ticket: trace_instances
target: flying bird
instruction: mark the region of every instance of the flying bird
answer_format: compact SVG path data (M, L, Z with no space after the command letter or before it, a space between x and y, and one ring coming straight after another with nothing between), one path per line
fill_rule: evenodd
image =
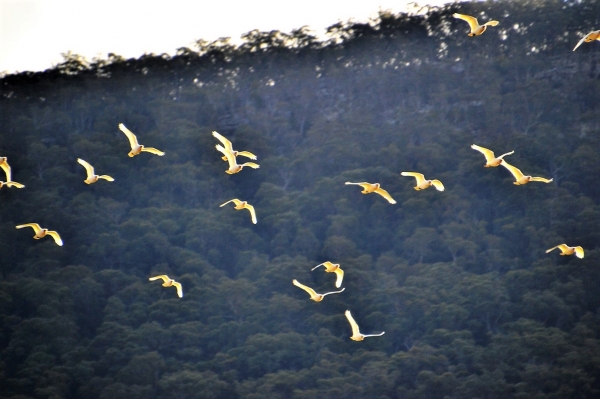
M494 20L488 22L482 25L479 24L476 18L471 16L462 14L454 13L453 17L466 21L469 25L471 30L468 36L477 36L483 34L487 28L487 26L495 26L499 24L499 22Z
M80 164L86 169L87 173L87 178L83 181L87 184L91 184L96 182L100 179L104 179L108 181L115 181L113 180L115 179L110 176L106 175L97 175L95 174L93 166L84 160L79 158L78 157L77 162Z
M486 159L486 163L483 167L496 167L501 164L502 160L505 156L510 155L514 153L514 151L509 152L496 157L495 156L494 152L488 149L472 144L471 148L478 151L484 155Z
M351 326L352 330L352 336L349 338L355 341L361 341L365 339L367 337L380 336L384 334L386 332L382 332L378 334L373 334L367 335L360 333L359 328L357 324L353 318L350 311L346 309L345 314L345 315L349 322Z
M501 165L507 168L512 174L516 180L513 184L518 185L523 185L529 183L530 181L534 181L548 183L552 182L553 178L549 179L538 177L527 176L522 173L519 169L514 166L509 164L504 160L502 160Z
M166 275L161 275L149 278L149 281L154 281L160 279L164 280L162 286L165 287L169 287L173 286L176 287L177 291L177 295L181 298L183 297L182 287L180 283L175 281L176 280L171 279Z
M341 285L343 280L344 275L344 271L341 269L339 264L334 264L329 261L320 264L312 268L311 271L313 271L317 268L321 266L324 266L327 273L335 273L336 275L336 282L335 284L336 288L340 288Z
M583 259L584 257L584 251L582 247L581 246L571 247L565 244L561 244L559 245L554 247L547 250L546 249L546 253L548 253L558 248L562 252L558 255L565 256L571 255L574 253L578 258Z
M12 181L11 172L11 168L8 163L7 161L7 157L0 157L0 166L4 171L6 175L6 182L4 182L0 181L0 188L1 188L5 185L9 188L13 186L17 188L22 188L26 187L22 184L17 182Z
M238 199L232 199L220 205L220 207L222 207L227 204L231 202L235 202L235 207L233 208L237 210L248 209L251 215L252 221L253 224L257 224L257 220L255 211L253 206L247 203L247 201L242 201Z
M230 174L234 174L239 172L246 166L253 167L251 168L257 169L260 167L257 163L247 162L243 164L237 164L235 155L230 151L222 147L221 145L217 144L216 147L217 150L224 154L227 159L229 163L229 169L224 172Z
M339 291L329 292L324 294L320 294L316 293L313 289L307 286L300 283L295 279L294 278L293 283L294 285L302 289L308 293L313 301L318 302L323 301L324 297L331 294L335 294L343 292L346 289L344 288Z
M137 138L130 130L126 128L124 124L120 123L118 128L126 135L129 140L131 146L131 150L128 154L130 158L143 152L147 152L161 156L165 156L165 153L157 149L150 147L146 147L138 143Z
M345 182L346 185L360 185L363 189L360 193L367 194L375 192L385 198L388 202L392 204L396 204L396 202L387 191L381 188L379 183L373 183L363 182L357 183L349 182Z
M413 188L418 191L426 189L433 185L438 191L444 191L444 187L441 181L437 180L426 180L423 174L415 172L401 172L401 176L410 176L415 177L417 185Z
M212 135L220 141L223 145L225 149L232 153L235 157L242 156L255 160L258 158L252 153L247 151L237 151L233 150L232 143L222 135L213 130ZM229 159L224 155L222 158L225 162Z
M45 228L41 228L39 224L35 223L29 223L25 224L16 226L17 229L21 229L27 227L32 227L35 232L34 239L40 239L48 235L52 237L57 245L63 246L63 242L59 234L55 231L51 231Z
M600 40L600 30L596 30L598 31L593 31L589 33L579 41L572 51L575 51L582 43L586 42L587 43L591 42L595 40Z

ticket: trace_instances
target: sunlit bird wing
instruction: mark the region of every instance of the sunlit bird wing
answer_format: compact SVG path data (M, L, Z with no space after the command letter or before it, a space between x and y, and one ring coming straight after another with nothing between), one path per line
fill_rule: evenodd
M162 279L164 283L170 281L170 277L169 279L168 275L160 275L158 276L151 277L150 276L149 281L154 281L160 279Z
M490 150L483 147L477 146L479 145L472 144L471 148L478 151L484 155L487 161L491 161L495 159L495 155L493 151Z
M132 133L129 129L127 129L123 123L119 123L119 129L126 135L129 140L131 148L133 149L139 146L136 135Z
M302 289L308 293L311 297L311 298L316 297L319 295L311 288L298 282L295 278L293 281L293 285L294 285Z
M432 185L439 191L444 191L445 189L441 181L440 181L436 179L431 181Z
M6 175L6 178L7 182L12 180L11 173L11 168L5 160L4 162L0 163L0 166L4 171Z
M421 185L425 180L424 175L420 173L416 172L401 172L401 175L404 176L410 176L415 177L417 186Z
M231 151L227 150L223 147L222 146L217 144L215 148L226 156L229 164L229 168L232 169L236 167L237 163L235 157Z
M233 151L233 149L231 141L230 141L216 131L214 131L213 130L212 135L220 141L223 145L225 149L231 152Z
M149 147L143 147L142 150L142 152L148 152L156 155L163 156L165 155L165 152L159 150L155 148Z
M522 180L520 179L524 178L524 174L516 167L512 165L511 165L504 160L500 164L507 168L517 181Z
M360 336L361 334L359 328L359 327L353 318L350 311L346 309L345 314L345 315L347 319L351 326L353 336Z
M479 26L479 24L476 18L471 16L462 14L455 13L454 12L453 17L464 20L465 21L469 24L470 28L472 31L476 30Z
M344 271L340 268L339 268L334 271L336 274L336 281L335 286L338 288L340 288L343 280L344 275Z
M539 182L550 183L553 181L553 178L549 179L540 177L531 177L531 181Z
M95 174L95 172L93 166L84 160L79 158L78 157L77 162L85 168L87 173L87 177L88 179L94 176Z
M63 246L63 242L59 234L55 231L47 231L47 235L51 236L54 240L57 245L62 246Z
M374 192L379 194L383 197L388 200L388 202L392 204L396 204L396 202L387 191L381 188L377 188Z
M246 203L244 206L245 209L248 209L251 215L252 221L253 224L257 224L257 220L255 210L253 206L249 204Z
M234 202L236 206L240 204L242 202L238 199L232 199L220 205L220 207L222 207L227 204L231 202Z
M181 298L183 297L182 286L179 282L173 282L173 284L172 285L176 287L177 291L177 295Z
M108 181L114 181L114 178L110 177L112 176L106 175L99 175L98 178L100 179L104 179Z
M582 247L581 246L577 246L576 248L575 246L575 253L578 258L583 259L584 257L584 251Z
M246 151L241 151L236 154L239 156L243 156L249 158L253 160L256 160L257 158L257 156L250 152Z
M19 229L27 227L32 227L36 234L38 234L42 229L39 224L35 223L26 223L28 224L17 225L16 228Z

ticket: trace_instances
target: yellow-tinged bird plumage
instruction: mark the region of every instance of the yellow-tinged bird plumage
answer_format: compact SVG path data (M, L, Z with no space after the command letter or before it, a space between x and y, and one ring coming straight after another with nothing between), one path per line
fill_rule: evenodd
M346 309L345 314L345 315L352 328L352 336L349 338L355 341L361 341L368 337L378 336L382 336L385 332L382 332L378 334L373 334L367 335L360 333L359 327L352 316L350 311Z
M227 159L229 163L229 169L224 172L230 174L234 174L239 172L246 166L256 169L261 168L257 163L247 162L243 164L237 164L235 155L230 151L218 144L214 147L219 151L224 154Z
M349 182L345 182L346 185L359 185L364 189L360 192L363 194L377 193L378 194L385 198L388 202L392 204L396 204L396 202L387 191L381 188L379 183L373 183L363 182L357 183Z
M336 275L336 282L335 284L336 288L340 288L343 280L344 275L344 271L341 269L339 264L334 264L330 261L326 261L312 268L311 271L313 271L317 268L321 266L324 266L327 273L335 273Z
M571 247L566 244L561 244L559 245L554 247L547 250L546 249L546 253L548 253L558 248L562 252L558 255L564 256L567 256L575 254L578 258L583 259L584 257L584 251L582 247L581 246Z
M486 159L486 163L483 167L496 167L500 165L504 157L510 155L514 153L514 151L509 152L501 155L497 157L495 156L494 152L486 148L478 146L479 145L472 144L471 148L478 151L484 155Z
M39 224L35 223L26 223L28 224L17 225L16 228L21 229L26 227L30 227L34 230L35 234L33 238L36 239L40 239L48 235L52 237L57 245L63 246L63 242L59 234L55 231L51 231L45 228L41 228Z
M169 287L173 286L176 287L178 297L181 298L183 297L182 287L180 283L170 278L166 275L158 275L160 276L151 277L150 276L149 281L154 281L160 279L164 280L162 286L165 287Z
M514 166L509 164L504 160L502 160L501 165L507 168L511 173L516 181L512 184L519 185L523 185L533 181L540 182L549 183L553 181L553 178L549 179L544 178L540 177L535 177L524 175L519 169Z
M435 179L433 180L429 180L425 179L423 174L415 172L401 172L401 176L410 176L416 178L416 186L413 188L418 191L426 189L433 185L438 191L444 191L445 189L441 181Z
M346 289L344 288L339 291L330 292L323 294L319 294L317 293L311 288L298 282L295 278L293 281L293 285L297 286L305 291L310 295L310 299L316 302L319 302L323 300L325 296L332 294L335 294L343 292Z
M596 30L589 33L580 40L574 48L573 51L575 51L579 46L585 42L588 43L596 40L600 40L600 30Z
M487 28L487 26L497 26L500 22L493 20L488 22L482 25L479 25L478 20L474 17L468 15L455 13L454 12L453 17L466 21L469 25L471 30L468 34L468 36L477 36L483 34Z
M96 182L100 179L104 179L111 182L115 180L111 176L105 175L96 175L93 166L84 160L79 158L78 157L77 162L80 164L86 169L87 175L86 179L83 181L87 184L91 184Z
M7 157L0 157L0 167L4 170L6 177L6 182L4 182L0 181L0 189L4 186L11 187L22 188L26 187L22 184L17 182L12 181L11 171L11 167L9 165L7 161Z
M155 148L150 147L146 147L143 145L139 145L136 135L126 128L124 124L120 122L119 128L127 137L130 143L131 150L128 154L130 158L143 152L147 152L164 157L165 153Z
M255 160L258 158L253 153L246 151L237 151L233 150L232 143L226 138L217 132L213 130L212 135L220 141L223 145L224 149L232 153L235 157L242 156ZM227 161L228 160L227 156L223 155L222 160Z
M220 207L222 207L227 204L233 201L235 205L234 209L239 210L246 209L250 211L252 222L253 224L257 224L257 219L254 207L251 205L246 202L248 201L242 201L238 199L232 199L220 205Z

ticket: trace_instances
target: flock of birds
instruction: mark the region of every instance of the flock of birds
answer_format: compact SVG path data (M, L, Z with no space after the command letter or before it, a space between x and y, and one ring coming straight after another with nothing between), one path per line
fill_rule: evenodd
M496 157L492 150L473 144L471 148L483 154L486 160L485 168L503 166L515 177L514 185L522 185L532 182L538 182L551 183L553 179L524 175L521 170L505 161L504 157L512 155L514 150ZM245 167L257 169L259 165L253 162L237 164L237 157L241 156L253 160L257 159L256 155L247 151L235 151L231 141L215 131L211 134L221 142L214 147L223 154L222 160L227 161L229 166L225 173L230 174L237 174ZM128 129L121 123L118 127L125 134L129 141L131 149L128 157L134 157L142 152L146 152L160 156L165 156L164 152L157 149L139 144L136 135ZM401 176L414 177L416 181L415 191L424 190L432 186L439 191L444 191L444 186L441 181L436 179L430 180L426 179L422 173L414 172L401 172ZM480 26L475 17L467 15L455 13L454 17L466 21L470 27L469 36L478 36L484 33L488 26L496 26L500 22L493 20ZM363 188L362 194L376 193L384 198L391 204L397 204L392 197L379 183L357 182L346 182L345 185L357 185ZM40 239L47 236L52 237L57 245L62 246L63 242L58 232L42 228L38 223L27 223L15 226L19 229L30 227L35 231L34 239ZM110 176L95 174L94 167L83 159L78 158L77 162L85 168L88 177L83 181L87 184L94 184L100 179L111 182L115 180ZM6 157L0 157L0 166L6 174L6 181L0 181L0 188L5 187L25 188L23 184L13 181L10 167ZM345 274L338 264L327 261L312 268L311 271L321 266L325 267L325 272L336 274L335 288L340 288ZM358 325L352 316L350 311L346 310L345 315L352 329L351 339L355 341L362 341L367 337L380 336L385 333L365 335L360 332ZM313 289L293 279L292 283L308 293L312 301L321 302L327 295L343 293L346 289L319 294ZM575 254L579 258L584 258L584 249L580 246L572 247L565 244L561 244L546 250L546 254L556 249L561 251L560 255L566 256ZM247 202L234 198L220 205L222 207L233 201L235 210L247 209L250 213L252 223L257 225L257 217L254 207ZM183 298L182 284L165 275L149 277L149 281L163 280L162 287L176 287L178 297ZM578 42L573 51L577 49L582 43L600 40L600 30L588 34Z

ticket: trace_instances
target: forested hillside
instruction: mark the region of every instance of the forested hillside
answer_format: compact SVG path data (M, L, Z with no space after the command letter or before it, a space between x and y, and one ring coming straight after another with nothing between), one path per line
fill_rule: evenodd
M366 398L491 399L522 398L598 398L600 394L600 135L600 42L591 42L571 51L585 34L600 27L600 1L531 0L460 3L419 15L381 13L374 23L339 23L331 26L326 40L318 41L305 27L289 33L251 31L239 47L224 39L177 50L177 54L86 60L72 53L50 71L3 76L0 80L0 156L8 157L14 179L26 188L2 187L0 198L0 399ZM261 168L228 175L211 132L215 130L231 140L235 149L253 151ZM553 182L517 186L506 167L484 168L485 158L469 147L474 143L501 153L516 151L505 159L529 175L553 178ZM294 278L320 292L335 291L333 275L311 267L328 260L342 265L345 291L316 303L291 283ZM128 158L129 142L118 126L122 122L137 135L140 143L166 151L164 158L147 153ZM501 22L478 37L467 37L468 23L452 17L455 12ZM59 232L65 243L61 248L50 239L32 240L33 230L17 230L14 226L34 222ZM445 190L414 191L415 179L399 175L403 171L417 171L443 182ZM379 182L397 202L394 206L377 194L361 195L360 188L344 182ZM85 170L76 160L81 157L116 180L85 184ZM247 212L218 206L235 197L254 205L259 223L253 225ZM354 343L344 310L351 310L363 333L386 333ZM148 278L165 273L183 285L184 298ZM561 243L584 247L584 259L545 251Z

